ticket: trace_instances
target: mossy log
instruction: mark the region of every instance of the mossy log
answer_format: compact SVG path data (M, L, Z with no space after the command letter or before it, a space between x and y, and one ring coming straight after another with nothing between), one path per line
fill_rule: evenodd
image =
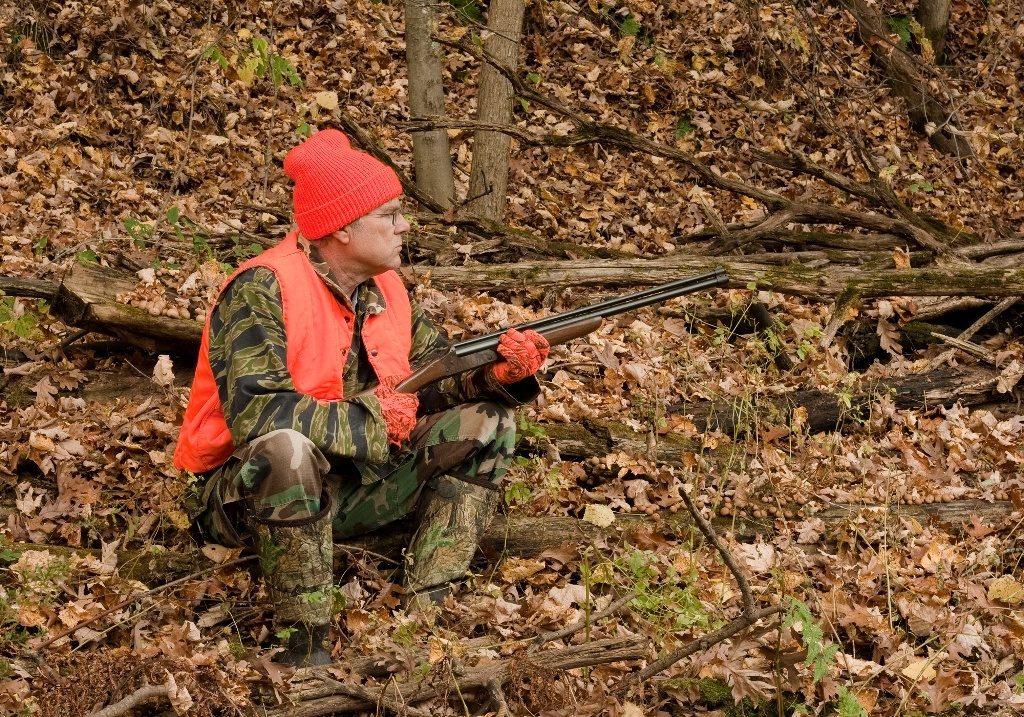
M670 536L698 535L691 517L685 508L677 512L663 511L659 514L618 514L611 526L603 527L571 517L500 515L493 520L481 542L481 553L491 560L503 557L534 557L552 549L587 545L599 541L627 539L639 530L652 530ZM826 538L841 534L844 523L855 521L862 536L867 525L912 518L922 525L934 525L957 533L976 516L983 524L997 526L1014 514L1015 506L1009 501L958 500L949 502L917 505L876 505L838 504L812 515L824 522ZM122 576L149 584L163 582L215 565L195 548L152 546L146 549L126 549L118 552L118 570ZM344 562L351 554L367 551L399 562L411 536L413 527L410 521L400 521L389 528L337 545L335 559ZM745 515L713 517L712 524L719 533L744 542L794 529L795 521L779 519L756 520ZM13 543L12 550L44 550L63 555L100 555L100 551L62 546ZM789 506L793 512L799 512L801 507Z
M464 290L506 290L572 286L615 287L651 286L722 267L729 273L729 288L745 288L754 284L760 289L821 300L831 300L852 291L862 298L899 296L1024 296L1024 268L996 268L966 263L953 269L936 267L866 271L861 268L832 266L816 269L799 264L770 265L725 257L696 257L679 253L653 259L552 261L524 262L501 265L468 264L430 269L415 267L414 271L438 289L458 288Z
M798 263L779 264L779 255L764 255L764 262L731 260L727 257L702 257L674 254L656 259L581 259L568 263L564 261L543 261L496 265L474 264L443 267L408 266L404 271L410 279L427 282L437 288L468 291L576 287L620 288L655 285L722 266L730 273L730 288L757 287L824 301L852 291L862 298L893 296L1024 296L1024 270L1016 266L999 268L968 263L952 270L933 268L866 271L862 268L833 264L817 270ZM111 335L148 350L186 355L196 352L202 327L198 321L150 315L147 311L117 302L116 295L134 289L138 281L131 273L92 262L78 261L54 292L52 312L68 325ZM7 277L2 284L13 293L37 296L53 288L48 284Z
M792 426L795 409L806 409L806 428L810 433L838 430L846 423L870 418L871 407L881 396L890 396L898 408L924 410L949 407L958 402L966 406L987 405L1000 399L1011 401L1013 397L994 391L1000 372L983 367L939 368L927 373L888 380L865 382L848 395L816 389L803 389L779 396L755 396L750 398L709 402L671 404L668 411L691 415L699 430L716 428L732 436L746 435L780 426Z
M50 310L67 325L111 335L132 345L155 352L194 352L199 343L202 326L198 321L152 315L143 309L118 302L115 296L135 289L138 280L129 273L102 266L94 262L77 261L60 284Z

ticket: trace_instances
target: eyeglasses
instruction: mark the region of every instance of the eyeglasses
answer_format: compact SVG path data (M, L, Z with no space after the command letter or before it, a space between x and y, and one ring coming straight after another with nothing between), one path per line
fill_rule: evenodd
M392 212L374 215L382 218L386 218L390 217L392 226L397 226L398 218L406 213L407 207L404 201L397 209Z

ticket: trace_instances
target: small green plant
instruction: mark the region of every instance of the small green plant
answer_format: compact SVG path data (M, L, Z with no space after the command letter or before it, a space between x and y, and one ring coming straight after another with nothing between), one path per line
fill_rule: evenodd
M657 555L649 550L635 549L611 562L611 572L619 574L619 581L637 594L630 605L636 611L669 632L677 631L694 625L707 626L710 621L699 598L694 582L695 574L683 576L672 566L659 566ZM594 575L609 578L608 571L598 566L594 571Z
M122 225L131 238L136 247L145 248L149 243L155 231L153 225L146 223L134 218L129 217L122 221Z
M407 621L398 625L392 634L393 641L400 646L408 648L413 645L415 636L417 632L418 628L416 623L412 621Z
M838 717L868 717L868 713L860 703L855 694L851 692L844 686L840 686L837 699Z
M0 562L7 563L11 563L16 561L20 557L21 553L15 549L8 541L7 535L0 535Z
M678 139L682 139L692 134L696 131L696 128L692 121L692 118L688 115L684 115L678 119L675 126L675 137Z
M49 238L44 235L37 238L33 245L32 249L34 254L41 255L45 250L49 243Z
M508 484L505 489L505 502L507 506L513 507L527 503L533 498L533 492L525 482L516 480Z
M233 72L240 81L251 86L258 79L269 78L274 87L280 87L286 82L292 86L302 86L302 81L291 62L286 58L273 52L267 39L261 36L254 36L247 30L241 30L236 37L240 48L227 54L217 45L207 47L202 57L213 62L225 73Z
M535 438L542 438L547 436L547 432L544 426L534 422L525 416L521 416L518 421L517 431L519 436Z
M457 11L458 15L462 16L461 19L467 19L477 23L483 22L484 18L482 10L476 0L448 0L449 4Z
M209 234L195 221L182 213L177 206L173 206L166 212L166 220L178 239L183 242L192 244L193 251L201 260L208 260L214 258L214 252L210 242Z
M908 15L893 15L886 18L887 23L891 31L899 36L901 46L905 47L909 45L912 39L912 28L911 30L912 17Z
M815 683L819 682L827 671L830 664L839 650L839 646L824 639L824 633L820 625L814 621L806 604L794 598L790 598L790 607L783 622L783 628L790 628L800 624L802 643L807 652L804 664L812 667L812 676Z
M627 15L621 23L619 27L619 32L622 37L634 37L640 34L642 30L641 24L631 15Z
M24 304L19 304L15 297L4 297L0 302L0 337L30 340L42 340L45 336L40 327L40 318L39 311L46 311L47 305L43 302L39 302L40 310L32 311L26 308Z
M293 626L291 627L284 627L277 630L274 634L277 639L282 642L287 642L291 637L291 636L297 632L297 628Z

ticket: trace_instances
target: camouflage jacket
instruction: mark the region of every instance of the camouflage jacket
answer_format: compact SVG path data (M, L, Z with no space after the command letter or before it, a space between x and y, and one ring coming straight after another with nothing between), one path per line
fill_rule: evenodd
M259 436L284 427L298 431L310 438L333 462L354 462L365 480L374 480L372 466L387 462L390 456L379 404L372 394L340 401L324 402L296 391L287 367L285 335L279 285L272 270L257 267L240 274L222 294L211 314L209 356L227 422L237 447ZM534 399L539 389L533 377L507 387L496 383L486 367L438 382L419 392L421 416L478 399L496 399L510 406ZM372 280L359 285L354 295L356 320L352 344L344 368L344 396L355 396L378 381L359 338L365 316L384 310L384 300ZM412 302L412 345L409 363L415 367L448 347L448 339L436 329L416 302ZM320 258L315 244L299 239L314 268L339 300L351 307L354 299L344 295Z

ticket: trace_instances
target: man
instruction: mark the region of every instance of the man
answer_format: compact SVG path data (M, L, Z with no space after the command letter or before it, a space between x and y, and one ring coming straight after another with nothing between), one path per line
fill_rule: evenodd
M497 363L435 384L414 395L392 390L416 365L447 347L447 342L408 295L395 269L401 265L402 235L411 228L402 213L402 187L393 170L369 155L352 148L343 133L327 128L288 152L283 167L294 183L293 203L297 226L280 244L244 263L226 283L206 322L193 387L175 454L175 465L204 478L200 513L194 522L204 538L234 547L254 542L273 606L275 631L287 644L279 660L302 667L331 661L324 645L332 612L332 540L368 532L419 509L420 523L408 551L404 578L407 594L423 602L442 599L452 581L464 575L499 498L498 488L514 446L512 407L534 398L539 391L535 375L548 354L548 343L536 332L509 330L501 338Z

